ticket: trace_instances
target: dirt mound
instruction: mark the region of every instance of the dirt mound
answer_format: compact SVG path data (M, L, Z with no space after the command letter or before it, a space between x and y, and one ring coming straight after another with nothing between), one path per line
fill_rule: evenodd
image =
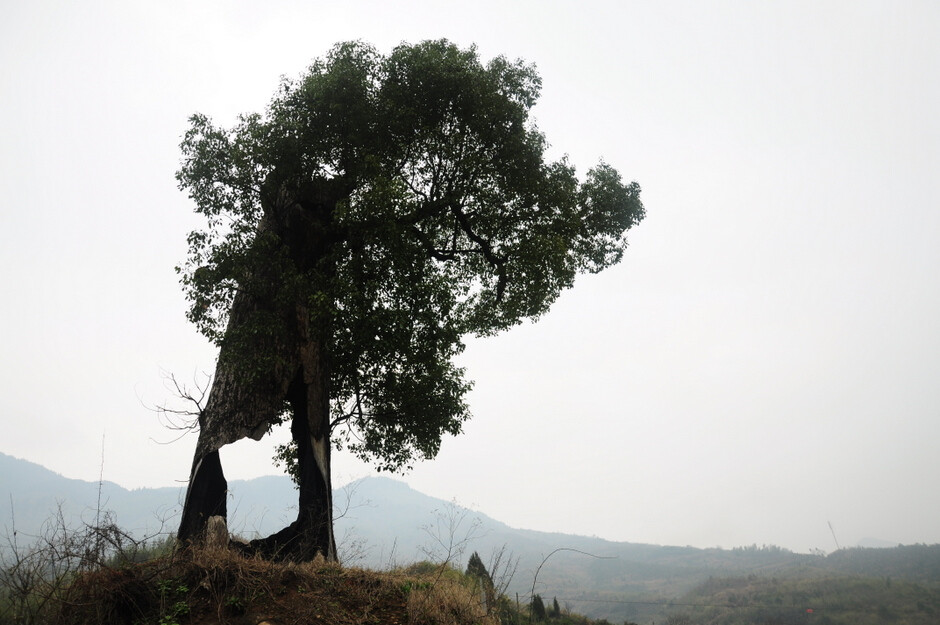
M378 624L451 625L498 623L486 615L479 592L461 574L446 566L427 566L420 570L380 572L345 568L329 563L274 563L258 558L248 558L228 549L205 549L194 551L184 551L150 562L100 570L79 576L71 585L55 622L65 625L115 624L200 625Z

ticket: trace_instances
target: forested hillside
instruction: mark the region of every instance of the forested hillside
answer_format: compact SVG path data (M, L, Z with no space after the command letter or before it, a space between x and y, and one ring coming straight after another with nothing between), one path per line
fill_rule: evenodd
M862 576L773 578L750 576L736 578L713 578L702 584L671 607L667 623L674 625L749 625L755 623L780 624L813 622L822 625L935 625L940 617L940 582L919 582Z

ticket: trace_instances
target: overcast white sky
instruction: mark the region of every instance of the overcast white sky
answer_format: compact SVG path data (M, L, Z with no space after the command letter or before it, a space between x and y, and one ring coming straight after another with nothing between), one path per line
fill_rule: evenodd
M477 385L469 399L475 415L461 437L444 441L438 460L420 465L403 479L422 492L463 503L517 527L595 535L616 540L710 547L770 543L798 550L834 548L829 521L843 546L871 536L894 542L940 542L940 98L940 4L932 1L670 1L268 2L2 0L0 21L0 451L44 465L69 477L97 480L104 447L104 477L128 487L175 485L187 479L195 436L163 446L172 436L145 407L170 399L160 374L166 369L185 379L214 367L214 352L184 318L185 303L173 269L185 257L185 236L198 223L173 178L187 117L198 110L227 125L237 113L262 110L283 74L295 76L338 40L365 39L385 51L402 41L442 38L537 64L545 84L535 115L557 158L566 152L582 172L602 157L641 185L649 217L635 230L623 263L601 275L582 278L541 322L471 344L462 360ZM273 474L270 444L247 441L222 451L229 479ZM337 485L368 474L368 468L339 453L333 462Z

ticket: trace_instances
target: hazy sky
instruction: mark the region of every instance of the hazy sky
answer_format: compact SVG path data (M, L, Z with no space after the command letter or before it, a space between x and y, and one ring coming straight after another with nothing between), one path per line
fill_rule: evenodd
M188 116L198 110L227 125L238 113L262 110L283 75L295 76L338 40L365 39L387 52L398 42L446 37L463 46L476 43L485 59L500 54L537 63L545 86L534 114L556 157L567 153L582 173L601 157L641 185L649 217L633 231L623 263L601 275L581 278L544 319L487 340L471 340L462 361L477 384L469 399L475 416L459 438L445 440L437 460L419 465L403 479L423 492L474 507L513 526L594 535L616 540L706 547L772 543L798 550L834 549L830 521L843 547L869 536L900 543L940 542L940 71L940 3L931 1L631 2L383 2L183 2L3 0L0 4L0 414L0 451L42 464L69 477L97 480L103 452L105 478L128 487L175 485L187 479L195 435L175 442L148 407L170 400L161 372L187 379L214 368L214 351L184 318L185 304L173 267L185 258L185 235L199 223L173 177ZM273 444L248 441L222 450L228 478L270 475ZM333 473L337 485L368 474L368 467L337 453Z

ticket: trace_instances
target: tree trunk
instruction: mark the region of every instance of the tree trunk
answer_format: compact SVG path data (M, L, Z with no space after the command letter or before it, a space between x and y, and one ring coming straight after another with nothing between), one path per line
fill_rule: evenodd
M277 560L307 561L319 555L332 562L337 559L332 518L332 495L330 457L330 401L329 322L331 315L306 306L307 297L299 297L296 304L285 306L278 296L282 278L272 266L261 263L251 281L252 288L238 292L233 302L225 338L235 335L239 338L230 345L223 342L210 395L200 420L200 433L179 533L180 540L202 542L210 515L225 516L226 484L217 452L222 446L247 437L259 440L271 425L280 421L286 399L290 406L292 438L298 449L299 489L299 512L296 520L278 533L251 542L247 549ZM331 233L331 221L338 199L349 196L353 183L344 179L316 179L293 191L276 183L258 230L260 235L273 233L281 238L299 272L318 274L320 287L325 289L335 270L327 261L335 233ZM237 333L273 313L287 328L283 333ZM260 373L251 371L250 360L259 358L267 369Z
M299 354L291 358L291 345L286 347L274 337L258 334L248 347L224 344L221 349L207 402L198 417L199 431L178 537L181 541L202 542L209 518L213 516L226 516L227 485L220 462L219 451L223 446L247 437L260 440L283 411L285 397L291 378L300 367ZM242 292L236 296L231 309L227 335L256 316L270 311L270 303ZM243 359L246 353L265 355L269 360L285 364L263 375L249 375Z
M320 555L328 561L338 560L333 532L330 454L329 372L319 342L306 342L302 348L303 369L292 384L288 396L292 411L291 433L298 452L299 486L298 517L292 524L272 536L250 542L251 548L274 560L309 561Z
M304 366L289 387L287 398L291 408L291 433L298 450L299 492L297 519L287 527L265 538L253 540L245 551L262 555L276 561L310 561L320 555L328 561L337 561L337 554L333 528L333 518L330 454L331 450L328 382L329 376L317 344L304 347ZM227 519L227 484L222 470L218 449L200 457L199 453L203 446L198 443L178 536L182 542L203 543L209 517L217 515Z
M186 542L202 542L209 517L220 516L227 519L227 483L223 473L218 450L213 451L199 458L197 446L197 453L193 466L185 500L181 522L178 534L178 540Z

